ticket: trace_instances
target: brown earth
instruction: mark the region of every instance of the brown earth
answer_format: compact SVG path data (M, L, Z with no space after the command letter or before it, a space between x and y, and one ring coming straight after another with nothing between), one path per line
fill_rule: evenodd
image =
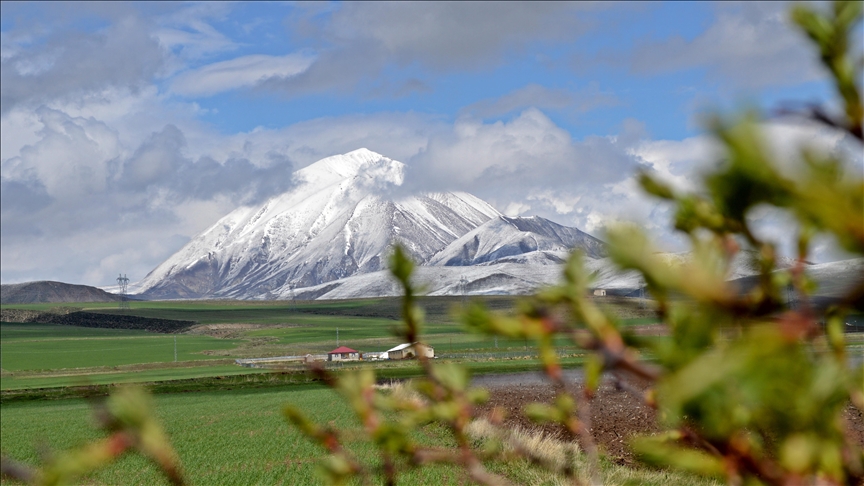
M617 388L610 382L602 384L591 403L591 430L595 441L604 452L618 462L628 464L635 462L633 455L627 447L627 440L635 434L656 432L660 430L656 423L656 411L645 405L636 394ZM497 407L505 411L504 427L509 428L519 428L530 431L541 431L549 437L565 440L570 436L563 426L550 424L539 425L524 416L523 411L526 404L537 402L551 403L555 396L553 385L545 384L523 384L490 388L490 400L480 408L480 414L489 413Z
M14 309L1 309L0 314L0 319L4 322L42 323L94 328L142 330L160 333L175 333L184 331L196 323L189 321L149 318L123 314L113 314L81 311L73 308L61 308L48 312Z
M594 440L600 449L617 463L631 465L636 463L636 459L626 444L633 435L654 433L662 430L657 423L657 414L654 409L644 404L640 396L640 387L629 387L626 391L609 381L602 384L594 398L590 403L591 413L591 429ZM490 400L479 409L480 415L490 414L495 407L505 411L504 428L518 427L524 430L541 432L548 436L565 440L569 438L568 432L560 425L539 425L524 416L523 411L527 404L538 402L550 403L556 395L551 384L524 384L520 384L489 387ZM864 413L851 404L843 411L851 439L860 446L864 448ZM581 385L576 385L572 391L581 392Z
M186 334L205 335L216 338L225 339L235 339L245 337L247 331L262 329L299 328L304 326L293 324L284 323L278 324L232 323L220 323L216 324L201 324L192 326L185 331Z

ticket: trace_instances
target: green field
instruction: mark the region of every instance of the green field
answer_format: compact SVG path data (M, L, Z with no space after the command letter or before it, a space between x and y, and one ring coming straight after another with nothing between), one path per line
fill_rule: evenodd
M129 310L120 311L114 303L77 303L77 309L109 315L121 313L140 317L192 321L197 325L183 333L173 335L131 330L89 328L37 323L1 323L0 331L2 357L0 387L4 390L72 385L154 381L249 373L255 371L233 365L233 359L327 353L339 344L363 351L384 351L403 342L395 333L399 325L400 298L321 302L173 301L167 302L131 302ZM536 361L528 359L532 351L531 344L521 340L497 339L465 332L453 314L463 303L461 298L421 298L426 311L425 341L436 349L437 355L465 362L476 372L521 371L537 365ZM42 311L71 311L68 305L35 304L2 307ZM516 300L512 297L489 297L482 300L492 309L510 309ZM623 306L621 312L635 314L624 323L641 324L653 318L637 316L638 312ZM564 338L558 342L564 352L575 351ZM518 363L508 362L495 365L496 360L522 358ZM396 376L410 376L413 372L390 370ZM177 345L177 362L173 361L175 336Z
M108 367L131 364L174 361L175 336L127 330L100 329L32 323L1 323L0 328L0 349L2 353L2 368L7 371L44 370L103 366ZM238 345L238 341L218 339L206 336L180 335L176 337L177 361L199 360L215 358L201 353L207 350L233 349Z
M193 484L320 484L315 468L316 461L325 456L322 448L311 443L285 422L279 412L287 402L299 407L318 423L329 423L339 428L356 427L357 421L342 400L330 390L319 385L296 385L277 390L242 390L155 395L156 413L167 430L180 457L184 469ZM0 419L0 440L3 452L20 461L31 464L39 463L40 450L65 450L98 438L101 434L93 427L90 404L86 401L73 399L5 404ZM119 461L95 474L85 482L89 484L165 484L164 480L150 463L138 456L125 456ZM694 478L654 471L629 469L603 460L602 464L606 480L611 484L623 484L630 481L640 484L712 484ZM486 464L491 470L507 476L517 484L557 484L554 477L520 460ZM426 466L402 476L400 484L466 484L465 474L453 466ZM453 446L452 439L441 426L433 425L424 428L418 439L428 446ZM374 450L367 442L351 444L351 449L364 461L375 460Z
M326 454L285 423L279 412L284 403L294 403L317 421L343 428L357 425L343 401L330 390L309 380L299 364L276 373L233 365L234 358L293 355L325 352L335 347L338 329L339 343L363 351L383 351L401 342L394 332L398 325L399 299L378 299L335 302L133 302L129 314L144 317L193 321L196 325L177 335L141 331L77 327L35 323L0 323L2 358L0 436L3 453L29 464L38 464L41 451L69 449L101 436L92 423L90 401L105 395L112 383L143 382L153 391L157 413L171 435L186 472L195 484L316 484L315 463ZM424 299L427 318L425 341L433 346L441 360L464 364L474 375L538 370L540 366L528 342L468 334L452 315L461 299ZM89 484L164 484L155 468L138 456L128 456L84 481ZM714 484L693 478L645 469L632 469L602 460L605 481L614 484ZM559 484L563 480L520 460L486 464L493 471L505 475L517 484ZM452 466L433 466L409 473L399 483L466 484L464 473ZM418 363L411 361L348 363L336 369L374 368L380 379L406 378L420 375ZM649 325L657 322L644 309L610 300L625 325ZM421 441L431 446L452 446L452 439L439 425L423 428ZM565 369L581 365L583 356L564 340L558 341ZM121 312L112 304L81 304L79 308L108 315ZM373 448L362 441L351 446L360 458L375 461ZM514 298L490 298L485 301L492 308L505 309L513 305ZM861 335L850 335L850 349L859 350L862 344ZM13 306L44 311L58 306ZM175 335L177 339L177 363L173 360Z

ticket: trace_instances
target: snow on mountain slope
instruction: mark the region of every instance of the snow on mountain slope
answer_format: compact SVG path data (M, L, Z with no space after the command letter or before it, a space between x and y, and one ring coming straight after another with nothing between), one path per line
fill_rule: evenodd
M508 295L529 294L541 286L554 284L559 280L562 267L552 265L528 265L512 263L498 263L498 264L462 267L450 266L417 266L413 278L416 285L423 289L426 295L478 295ZM401 295L401 288L386 270L377 272L357 275L315 286L294 290L293 297L299 299L320 299L324 300ZM293 295L286 293L275 297L279 299L290 299ZM464 277L466 283L463 288L461 281Z
M358 273L374 272L385 268L384 255L394 241L401 241L417 261L424 261L454 240L500 213L483 201L466 193L441 193L392 200L384 196L395 186L401 185L404 177L404 164L365 149L360 149L349 153L326 158L296 172L293 189L256 207L241 207L227 215L190 242L134 286L135 291L148 298L183 298L216 297L250 298L296 287L312 286Z
M635 291L645 285L641 276L635 270L622 271L617 268L610 258L600 258L602 259L587 260L585 265L587 270L593 274L593 288L600 288L622 292L627 291ZM726 279L732 281L750 278L760 273L757 259L758 253L752 250L743 250L738 252L731 262ZM685 265L693 258L692 252L680 252L678 253L659 253L660 258L670 265ZM778 257L777 269L786 269L794 265L795 260L787 257Z
M814 265L807 268L806 271L807 275L817 283L817 288L813 295L823 297L839 297L844 295L857 286L864 285L864 258L858 258Z
M560 283L564 265L536 265L499 262L470 266L420 266L415 269L414 283L424 289L427 295L507 295L530 294L542 286ZM400 295L400 287L386 270L372 273L357 275L311 287L295 289L293 297L299 299L341 299ZM828 295L835 296L864 281L864 258L809 266L806 272L820 284L817 296ZM617 270L609 258L596 259L586 258L585 267L593 276L592 288L601 288L619 295L632 295L645 284L637 272ZM753 271L741 262L747 260L743 256L733 261L730 280L737 283L742 280L738 276L747 273L746 279L755 279ZM668 253L660 255L671 264L686 262L689 253ZM290 299L293 295L286 293L275 296L280 299Z
M588 257L595 258L605 257L606 253L603 242L575 228L566 227L540 217L514 218L499 216L481 225L453 242L429 260L428 265L459 266L476 265L516 256L525 262L525 255L535 251L531 263L556 264L562 263L560 255L574 248L580 248Z

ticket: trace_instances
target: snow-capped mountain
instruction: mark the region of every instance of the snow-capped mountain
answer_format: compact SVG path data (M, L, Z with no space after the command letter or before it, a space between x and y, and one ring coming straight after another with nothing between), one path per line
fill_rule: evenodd
M189 298L210 297L259 298L296 287L308 287L360 273L374 272L386 268L387 251L394 241L402 242L415 260L423 262L461 236L501 214L485 202L467 193L447 192L393 199L385 196L403 182L404 164L365 149L346 154L325 158L295 173L293 189L258 206L241 207L224 217L155 269L134 287L137 292L149 298Z
M644 284L637 272L620 272L609 259L603 242L575 228L566 227L539 217L505 217L484 201L463 192L434 193L404 197L391 196L404 179L404 165L364 148L346 154L328 157L294 173L292 189L258 206L243 206L230 213L195 238L139 282L130 286L131 292L145 298L330 299L398 295L398 288L385 269L392 244L399 241L419 264L416 279L430 295L479 294L524 294L560 280L563 263L572 249L578 248L587 256L586 268L594 274L594 286L623 296L638 291ZM728 279L741 281L758 272L748 252L741 252L733 263ZM671 264L687 262L688 253L663 255ZM791 260L779 266L792 265Z

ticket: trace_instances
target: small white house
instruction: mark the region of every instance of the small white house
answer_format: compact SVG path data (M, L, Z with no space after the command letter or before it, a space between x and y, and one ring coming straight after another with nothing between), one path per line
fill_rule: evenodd
M387 351L388 359L394 360L416 358L420 352L421 355L427 358L434 358L434 348L425 344L417 342L418 343L405 343L395 347Z
M606 296L606 290L604 289L595 289L593 293L594 296Z
M356 350L343 346L341 346L329 352L328 353L328 361L355 361L360 360L360 353Z

